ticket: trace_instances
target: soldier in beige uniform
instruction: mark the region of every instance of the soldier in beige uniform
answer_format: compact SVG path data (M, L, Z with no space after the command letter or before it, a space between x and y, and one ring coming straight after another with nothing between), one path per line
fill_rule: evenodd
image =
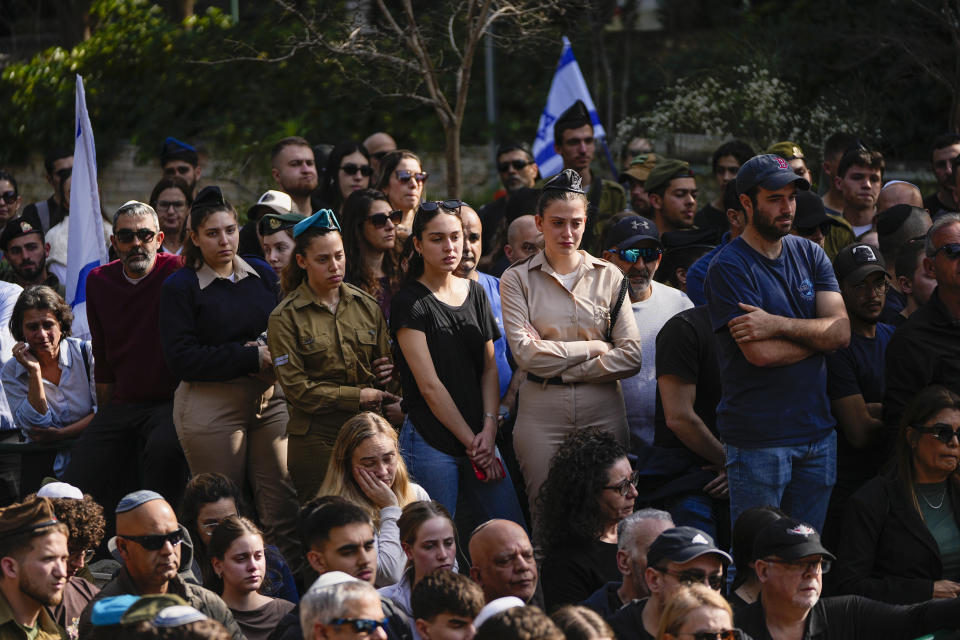
M294 226L294 260L284 273L284 291L290 292L271 314L268 327L268 340L279 382L284 391L290 416L287 426L288 439L288 466L301 504L313 498L323 481L337 435L345 421L362 411L382 411L397 424L400 419L399 398L381 389L389 381L392 370L387 326L376 299L358 288L343 282L345 259L339 225L332 213L324 210Z
M622 302L610 332L611 314L623 297L623 276L617 267L578 248L585 228L587 202L578 173L567 169L546 183L538 207L536 223L544 238L544 251L512 266L503 274L500 286L505 334L519 368L529 372L520 390L518 418L514 429L514 447L526 484L530 505L534 505L551 459L564 437L574 428L599 425L628 447L628 430L619 380L637 374L641 365L640 335L628 301Z

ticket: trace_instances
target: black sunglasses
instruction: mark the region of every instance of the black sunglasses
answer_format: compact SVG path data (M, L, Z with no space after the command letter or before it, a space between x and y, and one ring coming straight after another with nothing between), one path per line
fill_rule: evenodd
M142 228L135 231L130 229L124 229L116 230L114 234L118 242L124 243L124 244L132 242L136 236L143 243L151 242L157 233L155 231L148 229Z
M7 192L0 193L0 197L4 202L8 204L12 204L18 198L18 194L14 191L5 191Z
M54 174L62 181L63 181L72 176L72 168L65 168L55 171Z
M497 168L500 173L505 173L512 167L516 171L520 171L534 162L530 161L516 159L511 161L502 162L498 163Z
M920 433L931 434L938 440L948 445L952 440L956 436L960 442L960 428L956 429L945 423L938 423L929 426L921 425L917 425L913 427Z
M160 549L168 542L175 547L183 541L183 533L180 529L166 534L161 534L138 536L130 536L118 534L118 537L137 543L145 549L151 551L155 551Z
M436 211L441 208L451 211L457 211L465 204L459 200L445 200L443 201L430 201L424 202L419 205L419 209L428 212Z
M164 170L164 174L169 176L173 176L177 174L182 175L187 175L194 167L187 165L179 165L175 167L168 167Z
M374 171L370 165L359 165L352 163L347 163L340 167L341 171L349 175L353 176L359 171L362 177L371 177Z
M956 243L947 243L935 250L929 257L933 258L939 253L943 252L947 258L952 260L955 259L960 258L960 244Z
M395 225L399 224L401 222L403 214L400 210L394 210L389 213L380 213L369 215L366 219L376 228L381 228L385 226L388 219Z
M338 626L345 624L350 624L356 633L373 633L379 627L383 627L385 631L389 622L389 618L384 618L380 620L372 619L342 618L337 618L330 621L330 625Z
M723 583L723 574L707 574L704 570L691 569L675 572L665 569L659 569L655 567L656 570L667 575L673 576L677 581L686 586L690 586L694 584L708 584L710 588L716 591L720 590Z

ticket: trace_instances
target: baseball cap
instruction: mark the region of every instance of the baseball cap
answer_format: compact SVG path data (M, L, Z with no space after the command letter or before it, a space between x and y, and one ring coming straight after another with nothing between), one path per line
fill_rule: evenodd
M838 281L848 284L856 284L862 282L869 274L877 272L887 274L885 264L882 256L878 250L870 245L862 243L858 243L844 248L838 253L834 261L834 268Z
M628 169L620 174L619 179L621 181L631 178L641 183L645 183L656 164L658 159L655 153L639 154L633 158Z
M736 180L737 189L740 194L744 194L751 189L758 186L768 190L777 190L791 183L796 183L798 188L806 190L810 188L809 182L795 173L786 160L778 155L769 154L755 156L743 164L739 169Z
M667 158L658 158L655 164L644 183L644 187L647 192L653 192L668 184L670 180L677 178L688 177L694 177L692 170L690 170L688 162L677 159Z
M800 191L796 194L796 211L793 226L798 229L814 229L822 224L831 222L827 215L821 198L808 190Z
M821 555L831 560L836 560L835 556L823 547L816 529L809 525L791 518L783 518L771 523L762 529L755 540L753 557L760 559L773 556L790 561L813 555Z
M622 218L609 230L607 238L607 246L625 250L641 240L653 240L662 247L657 227L653 221L637 215L633 215Z
M647 566L656 567L664 561L678 563L684 563L707 554L714 554L719 556L724 565L730 564L732 559L727 553L717 548L712 537L708 534L693 527L682 526L668 529L659 535L650 546L647 555Z
M257 202L248 209L247 214L248 220L256 220L258 215L262 215L266 213L270 213L282 215L289 214L293 211L293 203L290 194L275 190L269 190L261 195Z

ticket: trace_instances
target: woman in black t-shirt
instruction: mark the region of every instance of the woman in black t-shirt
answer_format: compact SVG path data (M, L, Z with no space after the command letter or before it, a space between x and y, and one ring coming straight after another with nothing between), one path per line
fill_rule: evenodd
M411 259L405 283L393 299L390 322L395 341L395 362L403 390L403 407L407 415L400 434L401 450L413 478L435 499L454 514L459 493L472 502L478 516L485 518L505 518L523 524L522 512L494 442L498 425L499 388L493 341L500 336L484 291L476 282L453 275L462 256L463 232L459 215L460 201L427 202L418 207L412 230L415 253Z

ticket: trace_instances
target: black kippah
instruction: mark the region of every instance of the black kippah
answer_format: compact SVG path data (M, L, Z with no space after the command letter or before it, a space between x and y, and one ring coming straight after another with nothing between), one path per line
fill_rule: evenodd
M583 194L585 193L582 187L582 179L579 173L572 169L566 169L549 179L543 187L543 191L560 191Z
M877 231L879 235L887 235L896 232L910 216L916 207L905 204L897 204L879 213L877 220Z

